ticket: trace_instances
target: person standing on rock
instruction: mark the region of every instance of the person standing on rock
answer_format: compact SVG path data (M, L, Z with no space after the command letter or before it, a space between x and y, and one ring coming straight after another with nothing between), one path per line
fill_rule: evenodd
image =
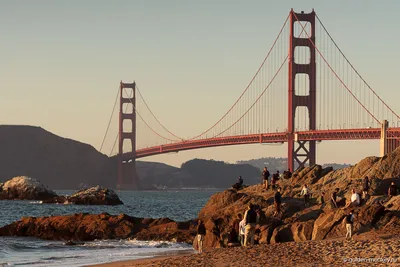
M389 200L392 197L397 195L399 190L398 189L393 181L392 183L391 181L391 185L389 187L388 192Z
M268 167L264 167L264 169L262 173L263 185L264 188L267 189L268 189L268 181L270 174L267 168Z
M368 196L369 186L370 184L368 176L365 176L363 180L363 184L362 189L363 190L362 194L362 198L365 200L366 200Z
M243 180L242 176L239 176L238 179L237 183L240 185L241 188L243 185Z
M332 206L336 208L338 207L337 204L337 195L339 191L339 187L338 189L337 187L331 195L331 203L334 205Z
M277 182L278 182L280 175L280 174L278 169L276 173L272 175L272 179L271 183L272 185L272 189L275 190Z
M198 223L197 231L197 235L198 249L199 253L202 253L203 251L203 244L204 238L206 234L206 229L204 224L202 220L199 220Z
M256 227L257 219L257 214L255 210L254 211L254 206L253 204L249 204L248 209L245 214L244 219L245 217L245 235L244 246L248 246L250 242L252 246L253 244L254 246L255 225Z
M354 216L352 211L350 211L348 215L347 214L345 218L346 222L346 240L351 239L352 239L353 229Z
M281 188L279 187L276 192L274 198L275 212L273 216L275 217L279 215L280 213L281 215Z
M309 188L308 187L306 183L302 189L301 194L302 195L304 195L304 201L305 207L309 206L310 192Z
M351 200L351 204L350 202L349 206L354 207L360 206L360 197L358 193L357 194L354 188L352 191Z

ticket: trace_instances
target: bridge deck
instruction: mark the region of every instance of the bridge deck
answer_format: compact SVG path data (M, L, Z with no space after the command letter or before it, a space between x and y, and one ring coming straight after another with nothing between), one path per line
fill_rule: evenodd
M136 150L136 156L133 152L123 153L123 160L128 160L134 158L139 158L166 153L176 152L186 150L220 146L224 146L245 144L266 143L282 143L287 141L288 132L280 132L276 133L254 134L213 138L197 140L191 140L151 147ZM381 128L365 128L363 129L350 129L328 130L303 131L294 133L298 140L313 140L317 141L332 140L351 140L374 139L380 139L381 133ZM388 139L400 139L400 128L388 128L387 133Z

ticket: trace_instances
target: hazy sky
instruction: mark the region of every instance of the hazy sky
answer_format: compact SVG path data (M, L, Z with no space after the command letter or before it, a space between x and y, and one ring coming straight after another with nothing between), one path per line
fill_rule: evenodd
M290 10L310 12L313 7L345 54L378 93L396 112L400 112L397 103L400 95L398 82L400 55L400 37L398 23L399 1L185 1L164 0L156 1L74 1L37 1L0 0L0 91L0 124L19 124L40 126L58 135L89 143L99 150L120 79L127 82L136 80L143 94L153 111L168 128L182 136L192 136L207 128L223 115L243 90L262 61ZM247 145L243 146L204 149L150 157L145 159L176 165L195 157L222 160L230 162L266 156L286 156L286 145ZM354 163L368 155L379 155L379 141L360 141L356 142L323 142L317 146L317 158L319 162ZM112 136L118 131L113 123ZM104 153L108 153L111 145L107 144Z

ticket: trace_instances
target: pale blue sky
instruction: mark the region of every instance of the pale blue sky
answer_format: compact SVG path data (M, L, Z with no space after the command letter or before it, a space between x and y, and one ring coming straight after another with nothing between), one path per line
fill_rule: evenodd
M400 95L397 79L400 59L400 38L398 22L399 1L167 1L36 1L0 0L0 92L0 123L34 125L40 126L56 134L91 144L99 149L119 82L136 80L143 94L153 111L166 126L181 136L193 136L211 125L229 108L246 86L267 52L291 8L308 12L314 9L346 55L377 92L395 111L400 112L396 105ZM286 146L249 145L244 146L204 149L151 157L145 159L176 165L195 157L231 161L267 156L286 156ZM318 144L317 158L320 163L330 162L353 163L368 155L377 155L379 151L378 142L374 141L326 143Z

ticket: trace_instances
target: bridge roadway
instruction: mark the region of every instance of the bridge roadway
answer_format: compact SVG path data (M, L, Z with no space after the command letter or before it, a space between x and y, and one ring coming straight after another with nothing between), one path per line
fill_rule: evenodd
M288 140L288 132L278 132L276 133L254 134L222 137L194 140L183 141L174 143L151 147L136 150L136 155L132 152L128 152L123 154L122 160L126 161L135 158L140 158L155 155L174 152L211 147L235 145L263 143L282 143ZM299 141L313 140L317 141L336 140L354 140L377 139L381 138L381 128L362 128L360 129L349 129L327 130L302 131L294 133ZM387 129L387 138L400 140L400 127Z

